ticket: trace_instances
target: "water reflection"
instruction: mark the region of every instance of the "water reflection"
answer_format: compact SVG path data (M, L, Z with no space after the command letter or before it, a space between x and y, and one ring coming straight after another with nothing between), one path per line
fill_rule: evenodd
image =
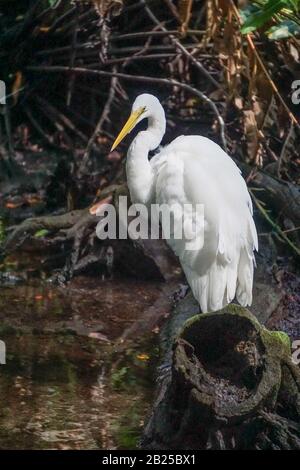
M7 364L0 367L0 448L27 449L95 449L134 448L137 444L143 421L152 400L153 374L156 363L156 334L151 335L147 338L138 338L120 352L116 352L115 342L125 329L135 321L145 308L153 304L160 291L159 285L117 281L100 283L94 279L77 278L65 289L50 287L41 283L2 288L0 292L0 309L1 313L0 338L6 342L7 352Z

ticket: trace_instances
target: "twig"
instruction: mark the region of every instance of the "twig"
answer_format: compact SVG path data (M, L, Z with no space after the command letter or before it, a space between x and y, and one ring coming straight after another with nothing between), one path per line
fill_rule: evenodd
M283 231L283 233L289 233L294 232L300 230L300 226L296 227L294 227Z
M180 32L177 30L161 30L159 31L144 31L138 32L128 33L117 35L112 36L111 39L116 41L118 40L131 39L135 39L141 37L145 37L150 35L157 36L166 36L170 34L175 35L180 35ZM206 32L203 30L196 30L188 29L185 34L196 35L202 35Z
M99 57L99 51L97 48L101 43L97 42L92 43L88 42L87 43L76 44L77 57L83 58L81 57L95 56ZM72 46L64 46L58 48L50 49L39 51L36 55L41 57L48 56L55 56L59 55L60 60L63 57L65 53L69 53L72 49ZM129 46L125 47L120 47L122 48L113 47L109 49L109 53L112 54L133 53L141 51L141 46ZM149 50L164 50L162 51L170 50L170 51L174 50L174 45L162 45L157 45L149 46ZM185 49L195 49L195 43L185 45Z
M173 4L171 0L164 0L165 3L174 17L175 17L179 24L181 21L179 13L177 7Z
M290 247L299 257L300 255L300 249L287 237L285 233L272 219L259 201L254 194L252 190L249 190L254 201L256 206L260 212L267 221L278 234Z
M26 32L27 28L33 24L38 22L38 18L40 18L49 11L50 11L50 7L43 10L41 14L37 16L36 13L39 7L42 3L42 0L37 0L28 10L24 18L24 19L20 28L15 35L14 40L16 44L20 41L20 37Z
M75 210L65 214L53 216L43 216L35 218L28 218L19 225L14 230L5 241L2 251L7 254L13 249L15 248L15 244L18 243L18 247L20 246L19 239L22 244L30 234L34 233L38 230L43 228L52 231L71 228L83 218L88 218L92 217L89 213L88 209L81 209L79 210Z
M50 34L54 32L61 23L63 23L64 20L70 16L77 10L76 7L73 7L67 11L57 18L49 28L49 31L48 29L47 34Z
M124 68L127 64L128 66L128 61L135 61L146 60L144 61L152 60L171 59L178 55L175 53L164 53L158 54L160 53L156 54L138 55L131 56L127 56L115 59L111 59L106 61L104 65L106 66L111 65L120 64L124 64ZM85 65L89 68L94 68L99 67L99 63L100 62L96 63L92 63Z
M72 51L72 45L67 45L69 46L56 47L58 48L45 49L37 52L36 55L38 57L45 57L53 55L55 56L58 54ZM96 47L100 45L100 41L94 42L88 41L90 42L82 43L77 43L75 49L78 51L83 49L87 50L87 49L92 47Z
M79 111L75 111L74 108L70 107L68 108L64 102L64 96L63 89L61 93L59 93L57 89L54 93L55 95L61 102L60 106L62 110L63 111L72 115L72 116L76 121L80 121L84 126L87 126L93 129L94 129L94 123L90 120L92 119L88 119L82 115ZM77 86L76 89L81 89L81 87Z
M76 47L78 31L78 15L76 15L76 21L74 25L74 28L72 38L72 43L71 47L72 47L71 51L70 60L70 68L71 70L74 66L76 55ZM70 106L75 80L75 75L72 75L68 83L68 87L66 97L66 102L67 106Z
M170 38L174 45L188 58L215 87L220 89L221 85L217 82L200 62L190 53L188 51L185 46L182 45L180 41L175 38L174 35L170 35ZM161 23L151 10L147 4L146 0L142 0L148 15L155 24L163 31L167 32L167 30Z
M99 120L92 135L89 140L84 153L79 169L79 173L82 173L85 167L88 160L91 149L97 136L101 131L102 127L104 123L107 119L110 111L111 105L115 95L117 80L117 76L112 76L108 98L106 102Z
M76 134L85 142L89 141L88 140L87 136L82 132L78 130L68 117L63 114L52 105L40 96L36 94L35 98L43 108L44 106L50 114L51 115L55 118L59 119L64 125ZM70 71L69 67L65 67L69 70L70 73ZM73 73L73 69L71 72Z
M57 147L54 144L52 136L48 135L42 128L39 123L33 116L31 112L28 108L24 107L24 111L28 118L31 123L36 130L46 141L48 145Z
M252 39L250 34L246 34L246 38L248 43L256 58L261 68L268 80L274 92L278 98L291 120L296 126L300 131L300 125L294 115L290 110L280 93L276 85L272 79L265 65L258 52ZM242 25L242 22L237 8L233 1L234 0L230 0L231 5L235 16L239 24Z
M94 8L91 8L78 17L78 23L79 23L83 20L89 18L92 14L95 15L96 15ZM73 19L73 20L66 24L62 26L60 33L65 32L69 29L72 28L77 21L77 19Z
M154 83L164 85L169 87L173 87L175 86L184 89L190 93L197 96L208 104L217 118L220 128L221 142L226 152L227 150L227 144L225 134L225 123L215 103L202 92L191 86L173 79L160 78L148 76L136 75L131 75L123 73L89 69L76 67L72 71L72 73L82 74L86 74L110 77L113 76L130 81L140 81L146 83ZM32 71L38 72L61 73L69 73L69 68L65 66L30 66L25 69Z
M150 35L147 39L143 47L136 51L129 59L124 62L123 67L124 67L128 66L131 62L132 58L134 61L134 58L144 55L151 47L151 43L153 39L154 38ZM157 26L153 28L153 32L154 31L159 28Z
M111 48L110 51L111 54L128 53L136 52L139 53L143 48L140 47L142 46L128 46L130 47L115 48ZM166 51L170 51L174 50L174 45L150 45L149 43L149 47L146 49L154 51L159 50ZM195 49L195 44L188 44L184 47L186 47L186 49Z

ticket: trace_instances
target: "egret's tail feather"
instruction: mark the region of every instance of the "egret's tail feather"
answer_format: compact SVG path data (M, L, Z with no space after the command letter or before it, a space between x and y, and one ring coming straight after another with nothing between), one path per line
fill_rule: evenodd
M229 303L232 299L228 300L227 293L227 268L214 263L214 265L202 276L186 267L184 269L188 282L196 299L198 300L202 313L220 310Z
M254 264L255 262L253 253L249 254L247 250L243 249L241 252L238 269L238 276L236 293L236 297L239 303L243 306L250 306L252 303L252 296L253 278Z
M202 312L205 313L219 310L223 308L231 302L235 296L239 303L243 306L251 305L252 301L253 272L254 264L254 255L250 256L246 250L241 250L241 255L238 262L233 262L225 266L220 265L216 260L209 270L202 276L187 267L183 267L189 284L195 297L198 301Z

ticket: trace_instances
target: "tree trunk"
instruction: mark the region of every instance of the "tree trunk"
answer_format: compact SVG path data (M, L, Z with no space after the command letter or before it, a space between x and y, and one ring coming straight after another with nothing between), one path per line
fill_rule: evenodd
M142 446L149 449L300 449L300 427L299 423L300 409L300 376L298 368L291 362L291 353L288 337L284 333L267 331L248 310L231 304L219 312L194 316L186 322L180 334L174 344L171 373L161 381L152 415L145 429Z

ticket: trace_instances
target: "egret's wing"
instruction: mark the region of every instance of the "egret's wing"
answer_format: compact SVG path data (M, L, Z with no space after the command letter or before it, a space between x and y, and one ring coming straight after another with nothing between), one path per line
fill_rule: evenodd
M202 311L218 310L231 301L235 295L242 305L251 305L252 295L253 265L254 261L253 249L257 249L257 236L255 227L252 217L252 204L247 188L238 168L229 156L216 144L208 139L197 136L181 136L173 141L170 145L164 148L156 162L158 170L156 189L156 198L159 203L174 204L203 204L204 210L204 239L199 241L197 250L186 249L190 243L184 236L180 241L171 237L168 242L179 257L194 294L199 301Z

